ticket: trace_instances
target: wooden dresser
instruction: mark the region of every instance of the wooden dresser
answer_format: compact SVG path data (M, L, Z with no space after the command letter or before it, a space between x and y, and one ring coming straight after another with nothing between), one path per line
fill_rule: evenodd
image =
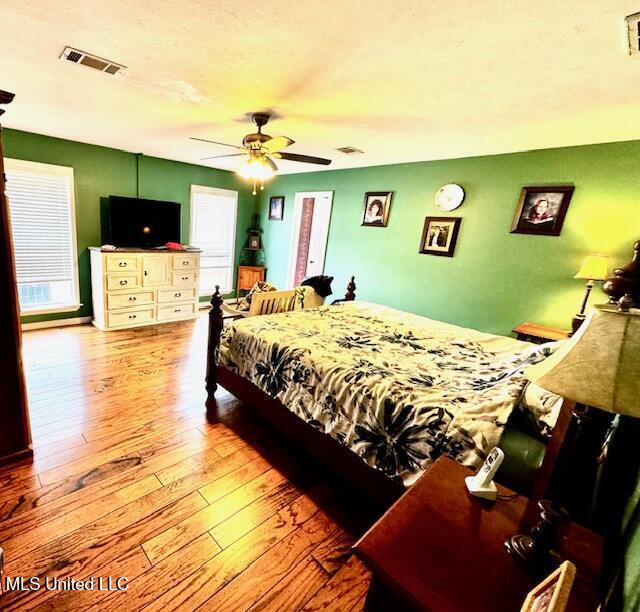
M200 252L178 252L138 250L123 250L104 252L92 246L91 251L91 276L93 300L93 325L105 331L195 318L198 314L199 301L198 286L200 270Z

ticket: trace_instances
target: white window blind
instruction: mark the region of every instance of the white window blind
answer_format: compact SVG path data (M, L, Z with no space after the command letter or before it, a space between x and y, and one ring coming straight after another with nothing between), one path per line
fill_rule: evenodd
M7 180L6 187L13 240L20 308L23 314L31 314L79 309L79 300L75 224L73 168L11 159L6 159L5 170Z
M237 200L238 195L235 191L192 185L191 189L190 228L190 244L201 249L200 295L211 295L216 285L220 285L221 292L226 293L232 291L235 240L236 234Z

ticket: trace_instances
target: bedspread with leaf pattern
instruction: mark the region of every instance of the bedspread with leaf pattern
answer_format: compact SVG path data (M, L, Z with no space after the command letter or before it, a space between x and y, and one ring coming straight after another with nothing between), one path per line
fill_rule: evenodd
M331 436L357 454L362 460L393 478L400 478L408 487L440 454L446 454L471 467L480 465L488 452L497 444L503 429L525 386L524 368L545 358L550 349L439 322L374 304L354 302L305 311L247 318L233 323L224 329L220 353L220 365L244 377L314 427Z

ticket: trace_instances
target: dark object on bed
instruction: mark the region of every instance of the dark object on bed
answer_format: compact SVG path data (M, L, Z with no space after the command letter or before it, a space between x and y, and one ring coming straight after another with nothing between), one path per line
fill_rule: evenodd
M605 281L602 288L603 292L609 296L609 303L616 304L625 294L630 294L636 304L640 304L640 240L634 244L634 253L632 261L625 266L614 270L614 275Z
M325 298L332 294L331 282L335 279L331 276L320 275L316 276L310 277L301 282L301 286L309 286L313 288L320 297Z
M207 412L215 417L216 406L214 394L219 383L239 399L256 411L267 421L335 471L351 484L376 500L389 505L405 490L402 484L391 479L379 471L363 462L361 458L329 436L315 429L290 411L278 400L271 397L244 378L218 365L223 320L219 287L217 287L211 301L206 378L206 388L208 393ZM566 430L563 426L556 426L543 462L538 445L527 446L518 454L512 452L516 463L532 464L528 470L529 474L535 474L534 482L522 482L514 475L522 470L518 468L510 470L511 478L505 479L513 486L521 491L531 489L539 497L543 497L553 472L553 465ZM355 282L352 276L344 299L335 302L353 301L355 297ZM558 424L562 424L566 421L564 414L568 409L570 415L571 407L566 401ZM503 435L503 440L509 440L508 428ZM517 439L512 442L518 445ZM522 433L521 439L527 435ZM502 482L499 474L498 481Z

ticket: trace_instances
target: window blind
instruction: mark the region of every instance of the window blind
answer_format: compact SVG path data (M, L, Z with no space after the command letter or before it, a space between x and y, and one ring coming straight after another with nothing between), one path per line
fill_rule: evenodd
M232 290L237 208L237 192L201 186L191 185L191 231L190 244L201 249L200 295L212 294L216 285L220 285L222 292L228 292Z
M35 311L52 311L79 308L77 277L73 180L73 168L8 159L6 163L6 192L8 200L21 311L27 313Z

